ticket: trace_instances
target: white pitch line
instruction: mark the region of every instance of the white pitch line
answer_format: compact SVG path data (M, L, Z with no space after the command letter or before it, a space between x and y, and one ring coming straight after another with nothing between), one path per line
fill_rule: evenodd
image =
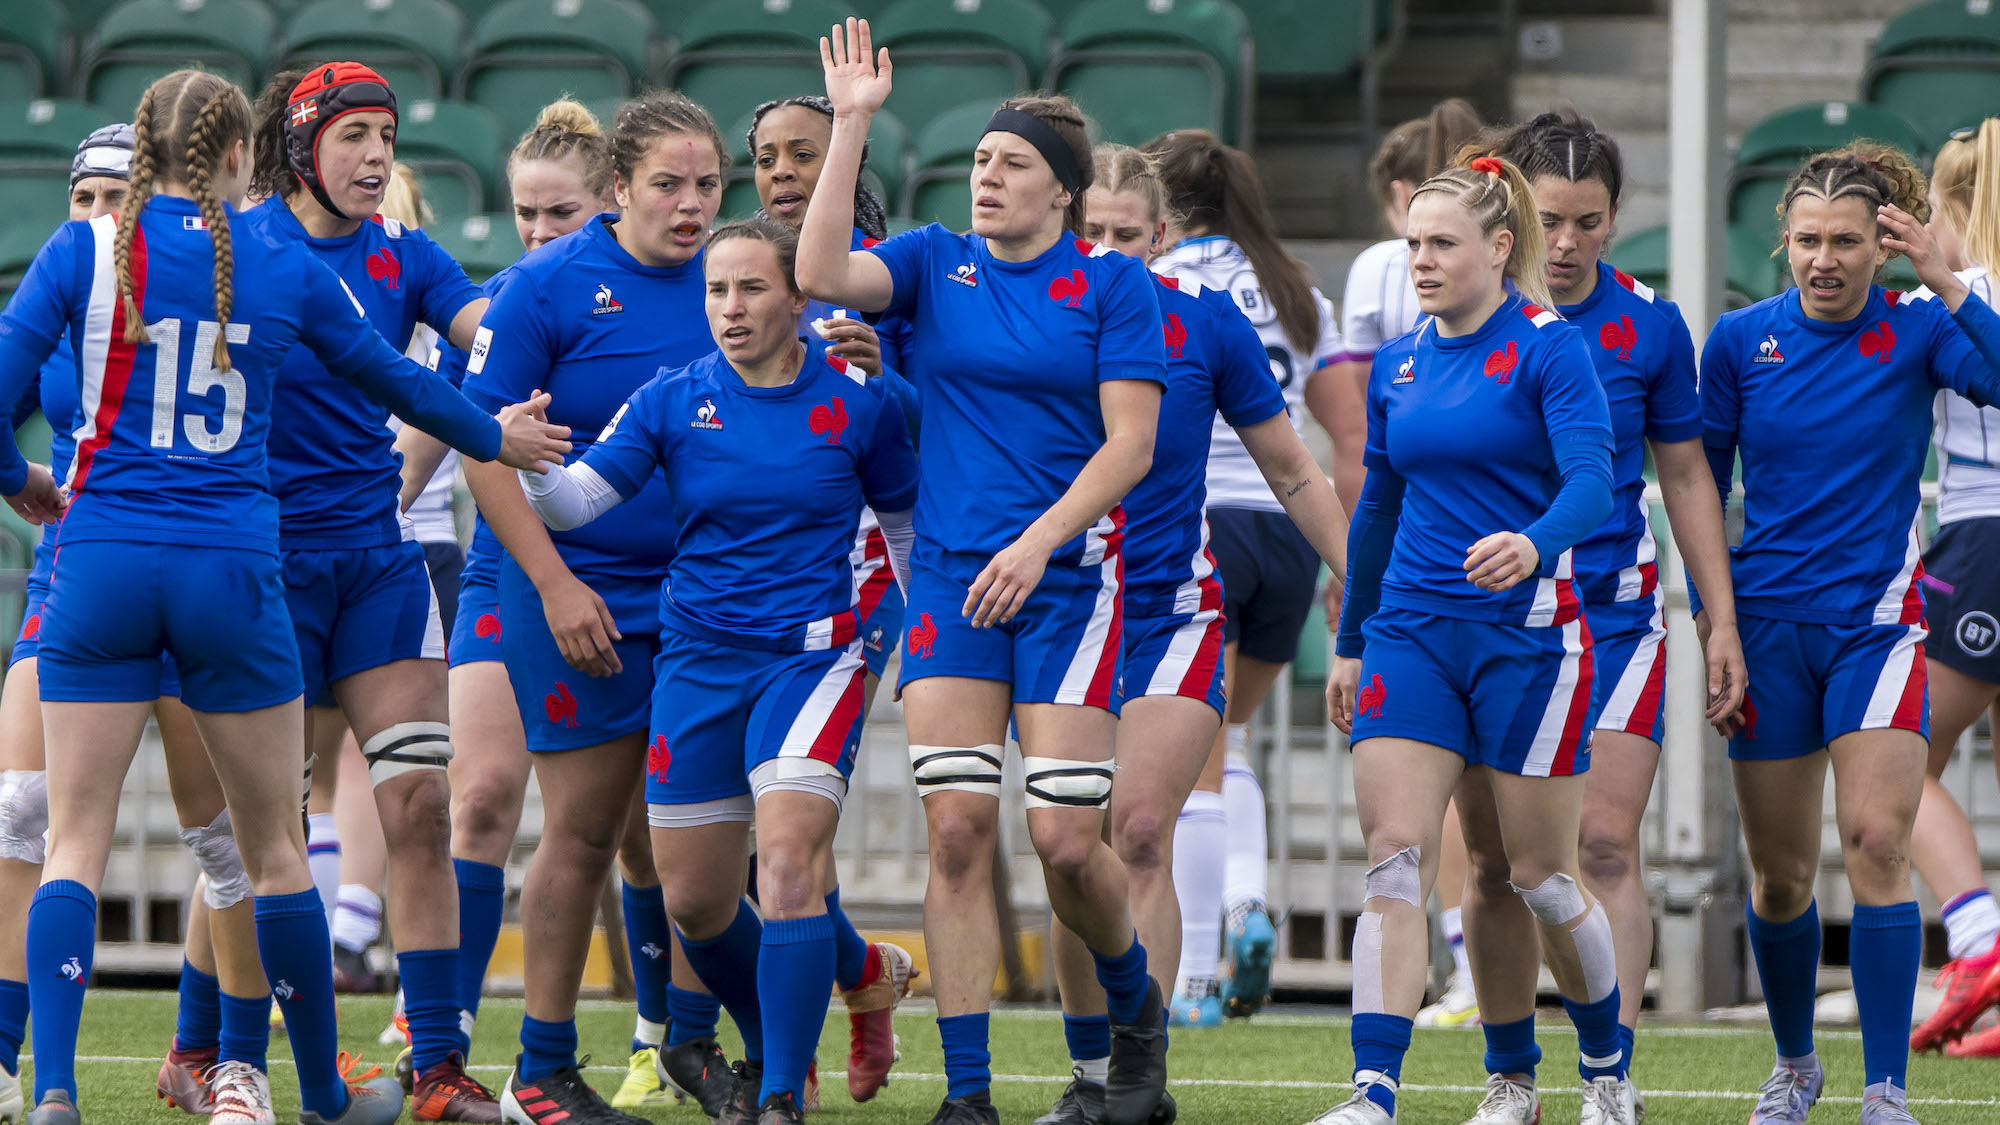
M1169 1087L1268 1088L1338 1091L1351 1090L1350 1083L1297 1080L1265 1080L1175 1077ZM1760 1095L1755 1091L1693 1090L1669 1090L1648 1088L1643 1091L1647 1098L1677 1098L1693 1100L1753 1100ZM1909 1105L1975 1107L2000 1107L2000 1099L1910 1098ZM1469 1094L1485 1092L1486 1086L1405 1084L1399 1088L1407 1092ZM991 1078L997 1082L1050 1085L1067 1084L1071 1076L995 1074ZM76 1062L157 1065L158 1057L108 1056L79 1056ZM944 1082L944 1074L894 1071L893 1078L913 1081ZM1540 1090L1542 1097L1580 1096L1580 1088L1560 1086ZM1828 1095L1820 1097L1821 1102L1840 1104L1861 1104L1861 1097ZM512 1069L505 1065L475 1065L464 1068L473 1072L504 1073ZM592 1072L625 1073L626 1066L609 1065L584 1068ZM293 1066L292 1059L272 1058L269 1063L275 1067ZM826 1079L844 1079L845 1071L831 1070L821 1074ZM22 1054L21 1061L32 1061L32 1055Z

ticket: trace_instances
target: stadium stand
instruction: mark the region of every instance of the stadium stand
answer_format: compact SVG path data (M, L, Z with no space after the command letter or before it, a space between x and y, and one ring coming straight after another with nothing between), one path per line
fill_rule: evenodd
M1105 139L1138 145L1169 129L1199 126L1211 129L1229 143L1247 146L1251 141L1254 92L1254 49L1248 25L1238 7L1223 0L1160 4L1142 0L1092 0L1071 12L1060 27L1062 44L1048 70L1045 85L1073 97L1089 110Z
M81 63L76 90L85 99L128 115L152 81L164 72L195 62L255 91L269 71L277 29L276 19L268 7L257 0L202 0L196 4L176 0L131 0L104 16Z
M503 136L517 136L531 126L541 107L563 94L586 100L627 97L646 72L653 22L650 13L631 0L507 0L484 15L473 28L468 57L458 81L458 98L479 103L498 118Z
M981 96L995 103L1011 95L1031 89L1047 65L1055 23L1043 7L1028 0L967 0L947 5L930 0L904 0L889 7L875 26L875 41L892 49L897 106L912 129L921 130L938 111Z
M1793 106L1770 115L1753 125L1738 145L1727 188L1731 223L1762 231L1776 231L1776 211L1786 179L1814 152L1837 148L1859 139L1880 141L1919 155L1930 149L1914 125L1893 110L1861 102L1832 101Z
M502 202L507 195L500 159L503 143L500 127L492 112L474 103L420 99L403 104L397 135L396 157L418 173L424 185L426 199L438 216L464 216L486 211L488 198Z
M307 65L315 61L362 56L404 98L438 98L446 96L461 67L466 23L458 8L443 0L379 0L357 5L351 0L315 0L297 13L284 28L280 66Z
M930 124L918 131L911 146L911 173L904 186L898 212L922 223L937 221L954 230L963 228L971 211L970 175L972 156L980 131L993 112L993 102L983 99L956 105L933 118Z
M848 15L844 8L821 0L792 0L788 3L748 5L731 0L714 0L689 16L669 41L670 55L659 78L662 85L677 89L709 109L719 123L738 120L764 101L788 92L816 92L824 88L817 43L833 24Z
M2000 14L1988 3L1963 0L1934 0L1911 8L1886 23L1875 45L1860 87L1865 99L1903 114L1926 138L1939 139L1958 123L1966 105L2000 106Z
M474 281L482 283L496 273L512 264L522 255L522 245L510 212L498 212L441 220L424 229L426 233L456 259Z
M69 40L67 21L62 9L51 0L15 0L9 6L6 19L0 22L0 99L35 98L51 92L61 79Z

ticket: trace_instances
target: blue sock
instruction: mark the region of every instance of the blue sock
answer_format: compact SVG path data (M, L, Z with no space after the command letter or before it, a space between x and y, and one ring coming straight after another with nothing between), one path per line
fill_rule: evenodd
M74 1100L76 1044L86 986L93 963L97 897L82 884L65 879L43 883L31 900L26 929L26 965L34 1019L33 1040L35 1066L33 1100L37 1105L51 1088L65 1090Z
M1753 907L1746 905L1746 930L1763 991L1778 1055L1797 1059L1814 1053L1812 1023L1821 945L1821 933L1815 900L1798 918L1782 923L1769 922L1758 916ZM1907 1038L1907 1026L1898 1034Z
M1533 1079L1542 1054L1535 1037L1535 1018L1533 1014L1518 1020L1501 1023L1482 1023L1486 1047L1483 1064L1488 1074L1525 1075Z
M1633 1026L1620 1023L1619 1027L1620 1043L1624 1053L1627 1071L1629 1075L1633 1059L1636 1040L1636 1032Z
M762 924L748 903L739 900L738 913L723 933L705 941L691 941L683 932L678 935L691 966L735 1023L743 1041L745 1058L753 1061L762 1059L763 1037L756 972L759 960Z
M457 993L459 1008L476 1016L482 996L484 979L500 929L505 897L505 876L501 867L464 859L453 859L459 898L459 952Z
M28 985L23 981L0 980L0 1067L17 1076L19 1072L19 1049L24 1039L29 1008Z
M1124 953L1109 957L1092 951L1097 979L1104 989L1109 1016L1113 1023L1129 1026L1136 1023L1143 1017L1149 982L1146 952L1136 935Z
M1619 990L1614 983L1611 993L1597 1002L1579 1003L1564 997L1563 1004L1576 1030L1579 1050L1579 1072L1586 1083L1598 1077L1625 1077L1627 1067L1617 1020L1621 1001Z
M219 980L184 961L180 976L174 1047L180 1051L203 1051L218 1047L221 1018ZM265 1014L268 1027L268 1008Z
M1352 1020L1350 1035L1356 1073L1365 1070L1380 1072L1399 1084L1401 1065L1412 1041L1413 1019L1383 1013L1357 1013ZM1367 1095L1393 1117L1395 1110L1395 1091L1378 1083L1370 1088Z
M671 932L660 886L642 888L621 880L624 928L634 982L638 1019L660 1026L668 1022L668 991L671 968ZM655 1043L645 1043L634 1037L632 1049L634 1053Z
M989 1041L990 1013L980 1012L937 1018L943 1049L948 1086L947 1098L959 1098L988 1091L991 1084Z
M720 1012L720 1003L713 995L685 990L670 984L668 988L668 999L670 1016L667 1046L678 1046L695 1039L715 1036Z
M827 913L833 919L835 950L835 982L842 991L849 991L860 986L868 968L870 945L862 937L841 908L838 888L826 895Z
M518 1076L522 1082L540 1081L561 1067L575 1067L578 1035L574 1019L559 1021L544 1021L523 1015L520 1035L521 1048Z
M254 900L255 923L259 956L285 1019L285 1026L297 1067L303 1107L329 1119L345 1113L349 1102L346 1082L336 1066L338 1036L331 971L331 945L323 904L316 891L310 888L290 895L257 896Z
M460 1022L458 952L457 948L397 952L397 962L416 1073L420 1075L455 1053L464 1058L470 1047Z
M1108 1016L1073 1016L1065 1014L1063 1018L1065 1039L1069 1055L1073 1061L1082 1062L1108 1058L1110 1051L1110 1021Z
M1858 969L1852 976L1860 1015L1865 1072L1864 1086L1886 1081L1906 1089L1908 1039L1916 977L1921 969L1922 921L1916 902L1910 901L1883 906L1855 905L1850 923L1850 964Z
M764 1068L758 1103L780 1090L800 1095L824 1025L835 971L835 928L829 914L764 922L756 971L759 1007L766 1025Z
M269 1015L272 997L267 993L252 997L240 997L218 992L220 1006L219 1061L242 1061L268 1073L267 1051L270 1033Z

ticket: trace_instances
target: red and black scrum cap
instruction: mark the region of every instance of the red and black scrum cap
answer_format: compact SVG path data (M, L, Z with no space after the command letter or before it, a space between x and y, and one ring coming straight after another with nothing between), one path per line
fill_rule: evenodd
M343 219L347 217L334 205L318 174L317 141L322 131L346 114L375 111L397 116L397 100L384 79L370 67L357 62L345 61L325 64L309 72L290 92L283 127L289 168L327 211Z

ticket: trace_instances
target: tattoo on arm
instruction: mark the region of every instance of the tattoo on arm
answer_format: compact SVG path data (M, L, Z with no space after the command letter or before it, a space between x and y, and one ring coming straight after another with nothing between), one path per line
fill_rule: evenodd
M1310 477L1299 481L1290 488L1284 494L1285 498L1290 498L1296 495L1310 483Z

